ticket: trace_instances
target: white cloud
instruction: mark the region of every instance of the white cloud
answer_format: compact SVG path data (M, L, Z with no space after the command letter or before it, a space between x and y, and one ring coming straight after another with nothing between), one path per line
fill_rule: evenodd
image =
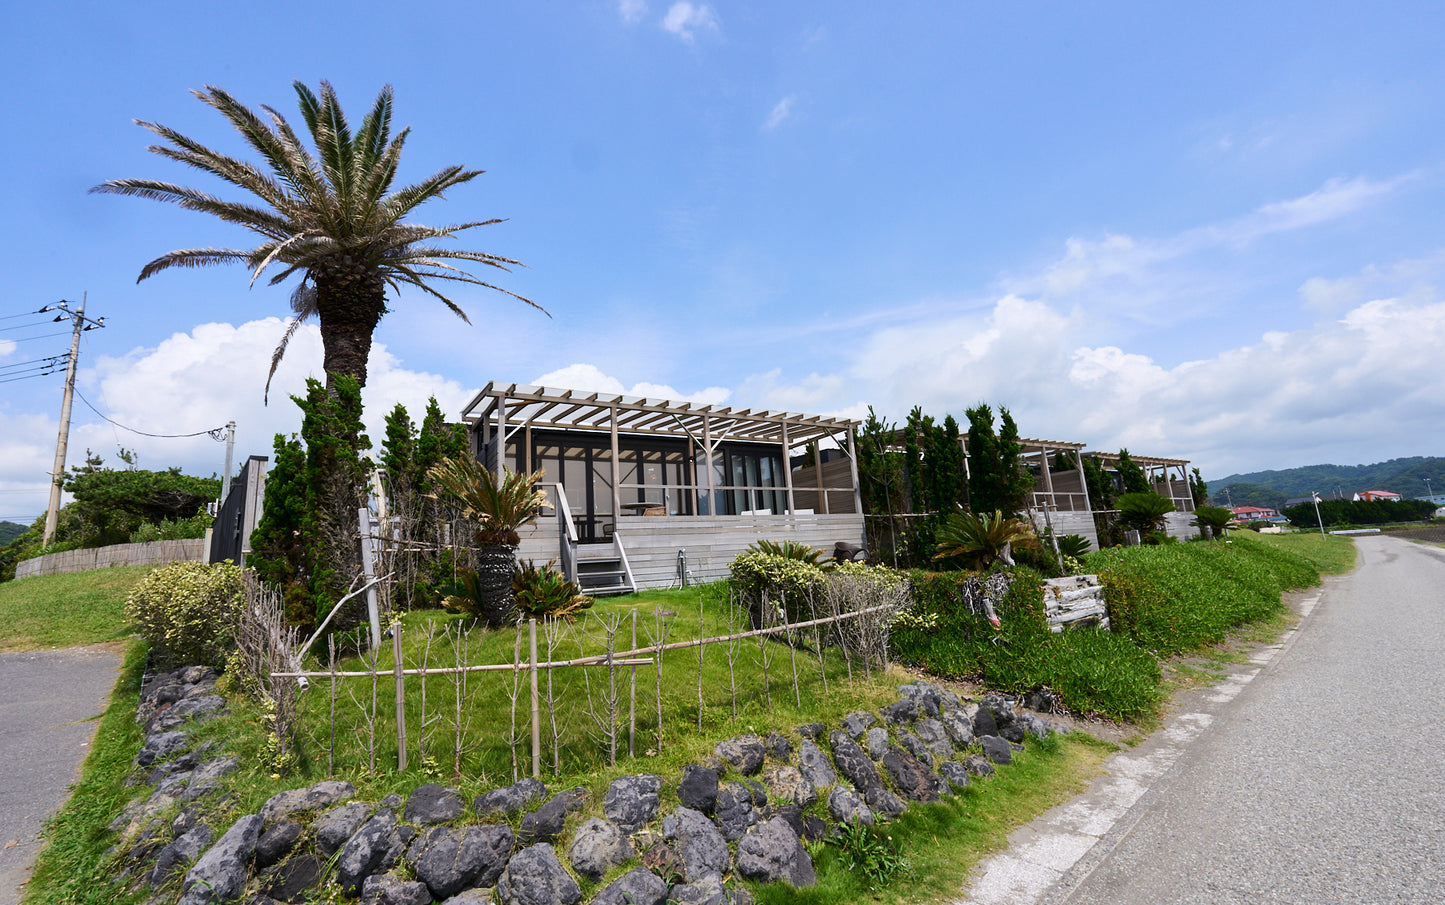
M18 345L15 341L0 339L0 358L6 357L10 355L17 349Z
M914 404L933 414L955 414L980 401L1010 407L1024 435L1088 443L1094 449L1128 448L1143 454L1192 459L1207 475L1326 462L1359 463L1433 452L1445 441L1445 374L1439 367L1439 349L1445 348L1445 302L1379 298L1356 306L1343 317L1293 331L1273 331L1201 359L1167 367L1141 351L1084 342L1085 319L1038 301L1008 296L983 315L897 325L874 335L833 375L810 374L789 382L778 369L754 376L739 387L739 404L777 404L819 413L864 412L863 398L889 419L901 419Z
M774 129L786 120L790 115L795 99L795 95L788 95L778 102L771 111L764 124L766 130Z
M718 31L719 22L711 6L704 4L694 4L685 0L680 0L670 6L661 23L664 30L676 35L687 43L694 42L697 31L706 30Z
M78 390L103 413L122 426L151 434L186 434L224 426L229 419L237 422L236 467L250 455L271 456L274 435L300 432L300 411L287 397L304 394L306 377L320 372L321 350L319 331L313 324L299 329L273 383L269 407L261 399L271 354L284 329L282 320L269 318L239 325L212 322L172 336L152 348L140 348L120 357L102 357L78 376ZM224 470L224 446L204 434L196 437L146 437L100 420L81 400L75 402L67 459L78 464L89 447L115 466L118 446L138 452L140 468L157 469L179 466L187 473L207 476ZM40 513L44 510L58 422L45 416L12 417L0 414L0 489L27 491L0 496L2 514ZM373 344L368 366L368 384L364 391L367 430L374 444L382 440L385 415L400 401L418 421L430 396L435 395L444 414L454 419L473 393L458 383L434 374L409 370L381 344Z
M630 25L634 24L641 20L646 13L647 6L644 0L618 0L618 12L624 23Z
M721 387L709 387L689 393L682 392L668 385L643 382L627 387L621 380L606 374L594 365L586 363L576 363L547 373L531 381L535 385L552 388L625 395L677 402L691 402L697 404L724 404L731 395L731 391Z
M1204 228L1195 235L1186 234L1185 248L1197 242L1210 244L1223 243L1242 245L1272 234L1297 230L1343 218L1356 212L1414 179L1414 174L1407 174L1385 182L1376 182L1363 177L1347 180L1340 178L1331 179L1318 189L1303 196L1262 205L1250 214L1222 226Z
M1034 274L1004 280L1004 291L1057 303L1094 305L1100 311L1119 312L1141 317L1174 318L1191 308L1190 300L1214 300L1232 277L1212 264L1211 254L1234 252L1272 235L1305 229L1352 215L1416 178L1412 173L1382 182L1362 178L1330 180L1316 190L1298 197L1265 204L1238 218L1188 229L1167 237L1138 237L1122 234L1106 234L1102 239L1068 238L1063 256ZM1323 286L1310 286L1305 292L1322 299Z

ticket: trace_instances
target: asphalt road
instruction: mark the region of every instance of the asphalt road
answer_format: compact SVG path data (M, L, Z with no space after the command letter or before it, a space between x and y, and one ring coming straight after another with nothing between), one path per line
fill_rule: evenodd
M122 663L119 655L100 646L48 651L0 654L0 905L16 904L42 841L37 838L45 820L65 802L98 724L95 718L103 712Z
M1091 791L1011 838L1011 851L986 864L964 902L1051 905L1264 905L1268 903L1445 903L1445 584L1445 551L1386 537L1358 537L1359 567L1350 575L1332 578L1303 604L1308 616L1286 641L1264 652L1227 682L1187 700L1166 727L1137 748L1115 756Z

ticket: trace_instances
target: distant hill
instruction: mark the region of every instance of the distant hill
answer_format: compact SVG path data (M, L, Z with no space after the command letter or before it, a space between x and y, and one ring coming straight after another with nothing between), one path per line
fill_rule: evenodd
M0 547L7 545L16 537L28 530L27 526L8 521L0 521Z
M1427 494L1426 477L1436 493L1445 493L1445 457L1408 457L1367 465L1349 466L1326 464L1234 475L1207 481L1212 501L1217 504L1268 506L1276 508L1291 498L1308 497L1313 490L1319 492L1322 498L1349 497L1363 490L1388 490L1406 497L1419 497Z

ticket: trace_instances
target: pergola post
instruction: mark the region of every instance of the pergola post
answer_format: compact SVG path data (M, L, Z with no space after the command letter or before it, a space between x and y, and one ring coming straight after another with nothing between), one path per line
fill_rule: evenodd
M788 422L784 420L782 427L783 468L786 488L787 512L790 516L794 515L795 509L794 487L793 487Z
M703 420L703 435L706 501L706 510L709 515L717 515L714 488L713 446L711 436L711 425L709 417L704 413Z
M617 532L616 526L620 524L621 510L620 477L621 472L620 463L620 446L617 422L618 412L616 405L612 405L610 409L609 419L610 427L612 516L614 520L614 536Z
M506 401L505 396L500 398L497 410L496 443L497 456L496 460L495 475L499 483L503 479L506 436L506 422L507 414Z
M1092 513L1092 504L1090 500L1086 474L1082 463L1084 450L1080 449L1075 451L1076 470L1079 478L1081 488L1084 498L1084 511Z
M861 486L857 460L857 445L855 431L850 427L848 431L848 453L851 477L854 493L855 513L862 515L864 511L861 496Z
M823 465L821 455L821 446L819 441L815 440L812 445L814 454L816 487L820 502L821 514L830 514L827 492L823 476Z

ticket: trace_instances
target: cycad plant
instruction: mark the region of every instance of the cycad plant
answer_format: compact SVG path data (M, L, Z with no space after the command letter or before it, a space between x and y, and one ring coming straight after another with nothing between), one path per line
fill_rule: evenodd
M1207 530L1210 537L1221 537L1225 532L1228 524L1233 518L1233 512L1227 508L1210 506L1200 506L1195 511L1195 517L1190 524Z
M995 510L992 515L961 511L950 514L937 532L934 561L951 561L969 569L983 570L1000 558L1009 565L1008 548L1012 542L1030 536L1031 531L1019 518L1003 516L1001 511Z
M512 584L515 609L521 614L541 618L559 618L571 621L578 612L592 607L594 599L583 594L580 587L556 570L555 559L540 568L532 561L525 562L514 574Z
M819 568L825 571L831 571L834 565L833 561L821 559L824 552L806 544L788 539L777 541L760 538L748 549L786 559L799 561Z
M1146 533L1163 530L1165 526L1165 516L1176 508L1171 501L1160 495L1152 492L1125 493L1118 498L1116 504L1120 512L1120 521L1127 527Z
M475 535L478 557L476 593L480 603L478 616L493 626L505 624L512 616L512 577L516 567L515 553L520 541L518 529L534 519L538 509L546 500L545 492L535 486L544 474L540 470L531 474L518 474L504 468L500 479L470 455L446 458L430 470L428 476L435 486L433 497L454 506L478 525Z

